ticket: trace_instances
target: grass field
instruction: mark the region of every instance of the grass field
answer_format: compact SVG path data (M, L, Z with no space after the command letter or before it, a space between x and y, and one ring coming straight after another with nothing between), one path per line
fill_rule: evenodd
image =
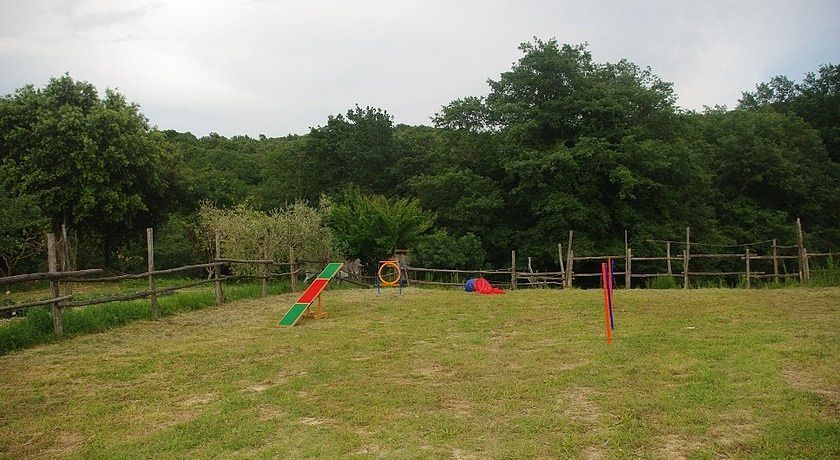
M669 458L837 458L840 454L840 333L840 288L775 290L638 290L617 292L615 344L604 344L602 296L599 290L529 290L482 298L462 292L407 289L401 297L392 290L378 296L371 290L329 291L323 297L331 317L282 329L273 327L294 299L292 295L237 301L204 310L182 312L157 322L139 321L97 334L85 335L0 356L0 456L19 458L375 457L402 458L620 458L624 457Z

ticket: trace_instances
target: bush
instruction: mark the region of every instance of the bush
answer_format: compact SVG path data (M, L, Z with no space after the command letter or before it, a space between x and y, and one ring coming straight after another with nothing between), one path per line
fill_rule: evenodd
M297 260L322 260L329 257L333 249L333 240L332 233L325 225L322 217L328 212L328 208L315 209L302 202L297 202L288 208L267 213L253 209L248 204L241 204L229 209L219 209L206 202L201 204L199 211L197 237L198 243L210 259L214 251L216 230L220 233L222 255L226 258L261 259L265 257L265 239L268 234L268 257L277 260L289 260L291 248ZM252 275L257 273L258 265L234 265L234 273L240 275Z
M361 258L367 267L376 267L376 260L383 260L393 256L397 248L412 248L432 226L433 215L421 209L418 201L406 198L392 199L377 195L370 196L362 194L358 189L351 189L338 204L333 207L330 216L330 222L345 255L350 258Z
M460 269L476 269L485 267L486 254L479 239L472 232L458 238L450 235L445 230L439 230L433 234L423 237L414 248L411 255L411 264L415 266L433 268Z

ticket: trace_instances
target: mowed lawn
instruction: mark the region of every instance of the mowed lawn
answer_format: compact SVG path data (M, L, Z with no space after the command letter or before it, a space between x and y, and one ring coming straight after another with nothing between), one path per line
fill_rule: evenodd
M715 290L617 290L615 342L609 348L604 341L602 293L597 290L520 290L500 296L479 296L456 291L410 289L398 296L395 290L333 290L322 295L330 317L280 329L273 326L295 299L292 295L237 301L219 307L167 317L159 322L141 321L103 333L73 338L0 357L0 456L19 458L383 457L392 458L611 458L634 457L659 458L838 458L840 450L840 289Z

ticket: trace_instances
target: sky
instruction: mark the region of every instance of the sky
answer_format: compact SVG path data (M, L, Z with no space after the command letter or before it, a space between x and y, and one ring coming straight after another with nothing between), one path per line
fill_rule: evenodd
M840 1L785 0L681 1L534 1L262 0L78 0L0 0L0 95L6 95L29 83L41 88L52 78L68 72L74 79L92 82L100 91L113 87L137 104L153 126L204 135L211 133L273 137L304 133L356 105L385 108L398 124L431 124L430 118L449 102L461 97L487 95L487 79L497 79L522 55L517 46L536 37L572 44L588 43L595 62L615 62L623 57L673 83L680 107L700 110L705 106L735 106L742 93L779 74L798 80L824 63L840 63Z

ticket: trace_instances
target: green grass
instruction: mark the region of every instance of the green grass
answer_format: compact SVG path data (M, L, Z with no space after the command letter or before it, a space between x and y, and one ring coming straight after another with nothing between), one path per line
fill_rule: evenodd
M649 278L644 281L645 288L652 289L676 289L681 287L678 283L676 278L671 276L657 276L659 277Z
M118 328L0 356L0 456L19 458L395 457L400 458L837 458L840 454L840 385L836 377L840 353L840 289L738 290L617 290L615 343L604 344L602 293L598 290L520 290L501 296L477 296L458 291L409 289L400 296L393 290L332 290L323 295L329 318L303 321L294 329L274 326L295 299L291 294L231 302L219 307L167 316L159 322L140 321Z
M810 286L819 287L840 286L840 264L831 257L829 257L821 263L815 263L811 268L811 277L808 283Z
M26 310L25 316L0 322L0 355L16 350L39 344L59 341L82 334L97 333L138 320L150 320L152 316L150 301L146 298L130 301L111 302L80 308L66 308L62 313L64 337L59 339L54 335L52 313L49 307L30 308ZM166 316L185 311L205 308L215 304L214 288L212 284L193 288L158 297L159 315ZM118 283L74 286L74 299L84 299L143 291L148 289L147 280L132 280ZM231 300L260 297L261 293L261 282L225 282L224 287L225 300ZM290 293L290 281L272 281L269 285L269 294ZM158 288L183 285L195 280L176 278L162 278L156 282ZM49 298L49 293L25 291L30 300L34 298Z

